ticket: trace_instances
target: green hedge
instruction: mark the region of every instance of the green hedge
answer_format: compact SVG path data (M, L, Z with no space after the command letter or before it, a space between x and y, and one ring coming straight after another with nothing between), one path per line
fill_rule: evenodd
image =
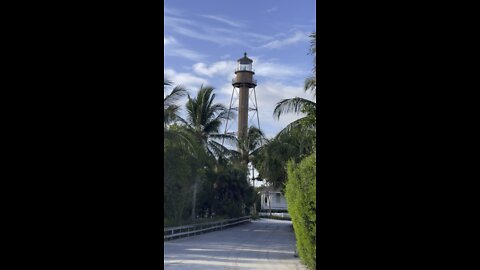
M303 159L298 165L292 161L287 164L288 179L286 185L286 196L288 207L288 211L291 217L296 237L298 254L303 263L312 269L316 269L316 155L315 153Z

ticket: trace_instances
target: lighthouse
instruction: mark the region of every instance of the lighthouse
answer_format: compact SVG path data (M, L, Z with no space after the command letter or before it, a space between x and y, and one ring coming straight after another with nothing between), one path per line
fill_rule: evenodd
M232 109L238 111L238 122L236 135L240 141L247 136L248 127L255 124L252 120L249 126L249 121L254 119L255 114L257 119L256 123L258 129L260 129L260 125L256 94L256 90L257 82L253 76L255 73L252 64L253 60L247 57L247 53L245 52L243 57L237 60L237 64L234 72L235 76L232 80L232 84L233 88L228 112L229 117ZM229 129L229 121L228 116L225 128L225 134L233 134L226 131ZM234 105L238 99L238 108ZM234 102L234 95L237 98Z
M238 112L237 138L244 143L246 138L249 126L249 120L253 120L254 116L256 115L257 128L260 129L260 125L256 93L257 82L253 77L255 73L252 65L253 60L247 57L247 53L245 52L243 57L237 60L237 64L234 72L235 76L232 80L232 84L233 88L228 113L229 116L232 110L237 110ZM232 107L233 103L237 103L232 101L236 93L238 100L238 107ZM225 129L225 134L232 134L227 132L229 125L229 117L227 119ZM253 164L252 167L252 175L251 173L252 187L254 184L254 179ZM245 150L239 144L239 152L243 155ZM242 161L247 169L248 160ZM253 126L255 121L252 121L251 125Z
M257 112L257 119L258 117L258 113L256 103L256 97L255 88L257 83L253 76L255 74L254 70L252 66L253 60L247 57L247 53L245 52L243 57L237 60L237 66L235 70L235 77L232 81L235 93L235 88L237 88L239 93L238 114L238 128L237 135L239 139L245 138L248 128L248 114L251 109ZM254 104L254 108L249 108L249 95L250 89L254 89L253 90L255 97Z

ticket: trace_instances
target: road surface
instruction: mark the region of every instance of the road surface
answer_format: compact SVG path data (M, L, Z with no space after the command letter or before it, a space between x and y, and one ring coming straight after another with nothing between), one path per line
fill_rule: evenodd
M205 234L164 242L164 269L183 269L187 270L198 269L218 270L219 269L262 269L266 270L271 269L279 270L296 269L306 269L294 255L295 241L291 221L264 219L254 221L245 223L220 231L210 232Z

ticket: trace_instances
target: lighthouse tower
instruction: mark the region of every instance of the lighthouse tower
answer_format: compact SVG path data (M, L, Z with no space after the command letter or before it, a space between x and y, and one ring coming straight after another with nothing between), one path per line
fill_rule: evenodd
M249 97L249 89L256 87L256 81L253 79L254 71L252 66L253 60L247 57L246 51L244 57L237 60L237 66L235 72L236 75L232 82L233 87L239 89L239 96L238 119L238 131L237 135L239 139L243 138L246 135L248 127Z
M247 57L247 53L245 52L243 57L237 60L237 66L235 70L235 76L232 80L233 89L229 109L229 111L238 109L238 128L237 135L240 140L246 136L249 124L249 111L254 113L250 115L252 119L256 113L258 128L260 128L255 88L258 82L252 77L255 73L252 66L253 60ZM234 94L238 91L238 108L232 108ZM228 121L224 132L227 133ZM250 108L249 101L252 101Z

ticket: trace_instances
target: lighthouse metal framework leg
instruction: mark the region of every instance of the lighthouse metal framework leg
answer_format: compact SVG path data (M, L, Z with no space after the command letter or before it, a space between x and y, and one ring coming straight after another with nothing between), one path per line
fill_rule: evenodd
M255 87L253 87L249 92L249 98L248 98L251 102L252 106L250 107L249 105L248 111L254 111L253 115L252 115L246 119L250 120L247 122L251 122L255 116L254 114L255 114L256 114L257 122L258 129L261 130L260 122L259 117L259 113ZM225 125L224 134L226 135L228 131L229 127L230 126L228 126L232 110L236 108L232 108L234 96L236 92L238 98L239 92L238 94L235 90L236 87L233 87L230 102L228 112L228 116ZM255 179L254 174L254 170L253 166L251 167L252 171L252 186L256 186L254 184ZM222 141L222 147L224 144L225 138L223 138ZM261 141L261 145L263 146L263 141Z
M224 135L228 134L227 133L228 126L228 122L230 117L230 115L232 104L233 98L235 91L235 87L233 87L232 92L231 98L228 111L227 115L227 119L226 121ZM223 138L222 141L222 145L223 147L224 143L225 138Z
M253 88L251 92L250 97L251 98L252 96L251 94L253 93L253 97L254 99L249 99L252 101L253 107L252 107L248 110L256 112L257 120L258 129L261 130L261 128L259 118L259 114L257 101L256 94L256 88ZM249 119L252 120L254 119L252 118L256 115L251 115L253 116Z
M256 93L256 88L252 88L249 95L249 98L254 107L249 107L249 111L253 111L256 113L257 119L257 123L258 129L261 129L260 125L258 107ZM228 113L228 117L226 121L224 132L224 134L227 134L230 115L233 108L232 107L233 102L233 98L236 92L234 87L233 86L232 93L229 105ZM251 115L248 120L252 120L252 118L256 115ZM222 141L222 146L224 142L224 138ZM252 99L252 91L254 99ZM238 92L237 95L238 97Z
M258 128L260 131L260 127L259 116L258 107L256 95L256 88L253 88L253 91L255 99L255 107L257 116Z
M256 88L254 87L251 91L250 96L250 100L252 104L252 107L248 110L253 111L254 111L254 114L256 114L258 129L261 130L261 128L259 118L259 112L256 94ZM255 182L254 170L253 163L251 167L252 177L251 175L252 184L253 188L255 186L254 182ZM253 119L255 116L256 115L252 115L252 117L248 120L253 120ZM260 145L263 146L263 140L261 140ZM252 93L253 95L253 100L252 97Z

